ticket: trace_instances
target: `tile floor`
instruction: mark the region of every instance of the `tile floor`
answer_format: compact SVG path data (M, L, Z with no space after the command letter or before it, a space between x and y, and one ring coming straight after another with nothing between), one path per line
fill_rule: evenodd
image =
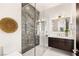
M40 46L36 46L38 47L33 48L22 55L25 56L34 56L34 52L36 52L36 55L39 56L72 56L74 54L63 50L58 49L49 47L47 48Z

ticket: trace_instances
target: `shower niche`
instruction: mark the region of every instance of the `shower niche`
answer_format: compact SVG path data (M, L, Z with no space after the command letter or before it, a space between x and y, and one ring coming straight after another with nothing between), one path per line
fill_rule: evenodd
M22 21L21 19L22 23L22 54L28 51L38 45L39 45L39 36L37 34L37 29L36 31L37 27L36 22L39 18L39 13L38 9L37 11L35 7L28 3L22 3L22 12L21 10L22 14ZM34 5L35 5L35 4L34 3Z

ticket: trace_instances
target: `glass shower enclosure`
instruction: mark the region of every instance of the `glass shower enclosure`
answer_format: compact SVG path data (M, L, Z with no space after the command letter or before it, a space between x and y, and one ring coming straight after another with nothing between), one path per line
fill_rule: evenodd
M32 5L28 3L22 3L22 12L21 10L22 14L22 52L21 53L26 56L29 56L38 55L38 51L37 53L38 47L36 47L40 45L39 40L40 42L39 38L40 40L39 31L36 30L39 29L39 21L38 23L40 13L39 12L36 8L36 4L34 3L32 3Z

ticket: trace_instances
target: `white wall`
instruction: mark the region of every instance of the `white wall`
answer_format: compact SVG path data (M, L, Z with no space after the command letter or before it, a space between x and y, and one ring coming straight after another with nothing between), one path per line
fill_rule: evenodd
M4 17L10 17L14 19L15 19L15 20L18 24L18 28L16 32L12 33L6 33L1 30L0 31L0 43L3 47L4 51L4 54L7 54L12 52L16 50L19 51L21 51L21 4L17 4L13 3L14 4L10 3L12 4L7 3L9 4L0 4L0 19Z

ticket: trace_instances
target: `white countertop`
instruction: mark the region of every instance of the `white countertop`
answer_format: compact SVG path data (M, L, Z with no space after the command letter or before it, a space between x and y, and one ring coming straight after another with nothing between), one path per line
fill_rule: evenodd
M68 37L62 37L58 36L60 37L56 36L47 36L50 37L59 38L70 39L70 40L74 40L74 38Z
M70 39L74 39L74 36L69 34L68 37L64 35L66 34L64 33L58 33L54 32L54 33L51 34L53 35L48 35L48 37L60 38Z

